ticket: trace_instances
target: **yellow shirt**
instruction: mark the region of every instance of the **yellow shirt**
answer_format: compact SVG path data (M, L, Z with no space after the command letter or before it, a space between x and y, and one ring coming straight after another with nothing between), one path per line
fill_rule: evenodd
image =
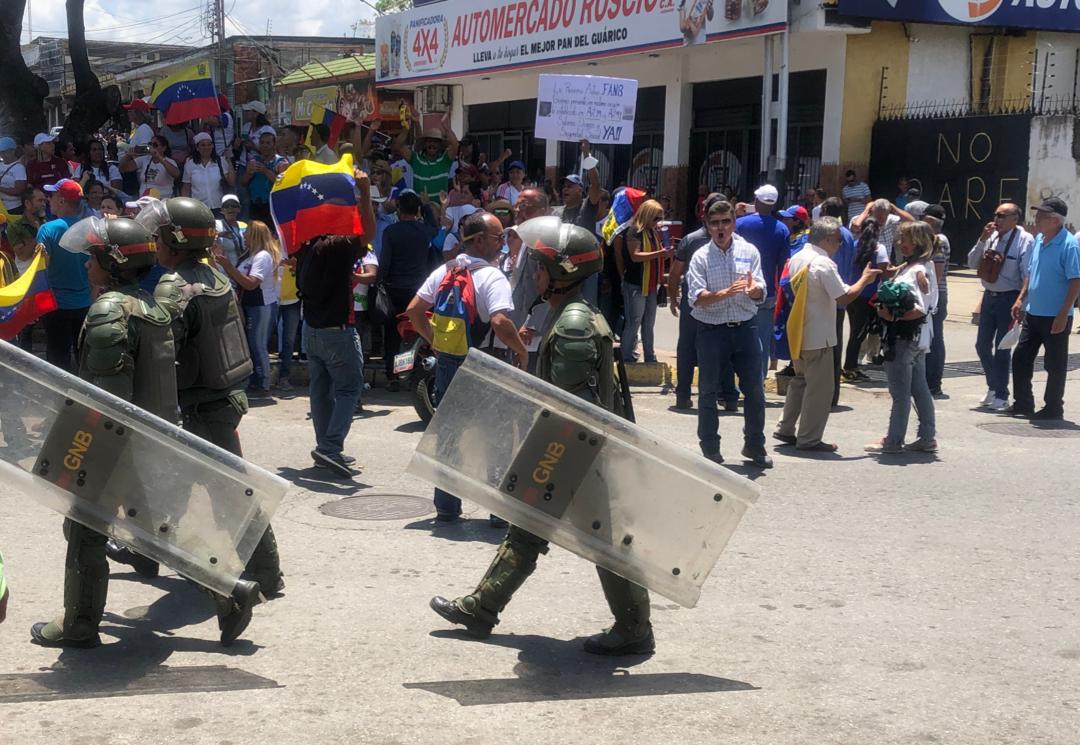
M296 279L295 268L283 263L280 268L280 295L279 302L283 305L295 303L298 299L298 293Z

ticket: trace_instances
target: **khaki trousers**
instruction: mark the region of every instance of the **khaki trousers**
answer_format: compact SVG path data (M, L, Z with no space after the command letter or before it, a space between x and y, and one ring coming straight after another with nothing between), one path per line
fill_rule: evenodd
M783 413L777 427L777 433L786 436L796 436L798 448L811 448L821 443L830 413L834 387L834 365L832 347L801 351L801 359L794 361L795 375L788 384ZM799 428L796 434L796 422Z

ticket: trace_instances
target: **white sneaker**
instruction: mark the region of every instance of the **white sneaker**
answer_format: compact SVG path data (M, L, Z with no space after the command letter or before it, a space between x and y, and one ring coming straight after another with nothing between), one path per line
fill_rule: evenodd
M987 393L979 403L980 406L990 406L996 398L995 391L992 389L988 389Z
M985 406L992 411L1005 411L1009 406L1008 401L1005 399L995 398Z

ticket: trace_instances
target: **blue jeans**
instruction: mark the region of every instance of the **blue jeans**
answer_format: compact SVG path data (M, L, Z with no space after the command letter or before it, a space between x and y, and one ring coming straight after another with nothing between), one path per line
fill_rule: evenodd
M896 340L890 354L886 355L884 366L892 404L886 440L889 445L903 445L913 399L919 421L917 436L923 440L935 439L936 429L934 402L926 378L926 352L918 348L917 341Z
M775 297L770 297L759 307L756 320L757 326L757 332L760 343L761 365L761 381L767 378L774 345L774 316L776 301Z
M278 316L276 325L279 344L279 356L280 362L279 379L287 379L290 374L296 342L301 320L301 304L297 302L278 306Z
M928 385L932 392L941 388L944 369L945 357L944 323L948 314L948 296L946 291L941 291L936 309L932 316L933 336L930 349L926 358L926 373Z
M267 305L244 307L246 333L254 368L250 380L250 386L267 390L270 386L269 349L269 339L272 315L276 312L277 303Z
M720 448L719 419L716 403L721 390L721 377L727 365L731 365L741 381L744 398L744 445L755 449L764 447L765 403L762 377L758 374L761 357L759 336L755 318L734 326L698 323L697 336L697 355L699 371L698 432L700 447L704 453L718 453Z
M434 388L434 399L437 407L465 358L448 355L438 355L436 362ZM434 503L437 513L441 515L461 515L461 500L446 491L436 488L434 492Z
M307 340L308 369L310 378L309 389L311 414L316 438L316 451L326 455L340 455L351 427L353 414L360 398L363 381L363 357L358 335L353 327L313 328L305 324L304 335Z
M641 288L624 282L623 287L624 311L625 322L621 338L622 357L625 362L632 362L640 330L645 362L652 362L656 361L654 345L654 330L657 307L657 296L655 292L646 295L642 293Z
M977 338L975 348L983 369L988 389L994 391L996 397L1007 401L1009 397L1009 380L1011 365L1011 349L997 349L998 345L1007 332L1012 321L1011 309L1019 294L1019 290L1002 293L984 291L979 318Z
M688 399L691 395L691 389L694 370L697 365L696 339L698 322L691 315L691 309L686 296L686 288L684 285L680 302L679 333L677 344L676 395L678 399Z

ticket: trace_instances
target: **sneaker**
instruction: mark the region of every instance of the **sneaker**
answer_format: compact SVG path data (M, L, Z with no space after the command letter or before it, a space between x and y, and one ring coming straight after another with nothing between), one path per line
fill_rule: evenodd
M724 464L724 459L720 452L703 452L702 454L704 458L713 462L717 464Z
M1046 408L1044 407L1030 416L1030 421L1061 421L1064 419L1063 412L1057 410Z
M291 383L287 377L279 379L276 385L277 389L281 391L290 392L294 391L294 387Z
M998 399L994 390L989 388L986 394L980 401L979 404L981 406L988 407L992 405Z
M938 451L938 445L936 439L924 439L920 438L913 442L903 446L903 450L910 452L918 452L933 453Z
M994 397L990 402L983 404L986 409L997 412L1005 412L1009 407L1008 400Z
M1014 402L1012 405L1001 411L1002 415L1018 418L1030 418L1035 414L1033 408L1019 406Z
M886 454L896 454L903 453L904 449L901 444L889 443L882 437L879 441L866 445L864 449L867 453Z
M747 446L742 449L741 454L743 458L749 461L754 465L760 468L767 469L771 469L774 465L773 461L764 448L754 448Z
M336 474L345 478L351 478L356 474L340 454L332 455L313 450L310 454L315 464L327 468Z

